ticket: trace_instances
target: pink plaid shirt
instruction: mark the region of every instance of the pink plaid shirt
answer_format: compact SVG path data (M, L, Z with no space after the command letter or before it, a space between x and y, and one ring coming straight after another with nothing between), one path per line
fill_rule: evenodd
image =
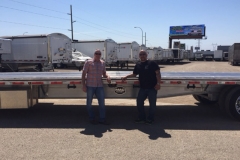
M95 61L92 59L87 61L86 61L83 68L83 71L86 71L87 74L86 85L90 87L103 87L102 78L103 73L106 72L105 63L105 62L101 60L99 61Z

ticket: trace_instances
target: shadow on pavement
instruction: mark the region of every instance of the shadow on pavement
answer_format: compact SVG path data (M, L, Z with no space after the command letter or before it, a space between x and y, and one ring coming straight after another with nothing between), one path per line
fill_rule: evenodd
M221 114L217 107L197 104L197 106L185 105L170 105L158 106L157 108L155 121L152 125L140 124L135 124L134 121L137 116L137 111L135 106L106 106L107 112L107 120L112 124L108 125L93 125L89 123L86 108L82 105L55 105L51 103L42 103L30 109L22 109L0 110L0 128L75 128L84 129L80 134L93 135L96 137L102 137L105 132L110 132L114 129L138 130L148 135L150 139L154 140L160 137L163 138L169 138L172 136L164 131L167 129L170 130L240 130L240 122L231 119ZM97 113L97 106L94 106L95 109Z

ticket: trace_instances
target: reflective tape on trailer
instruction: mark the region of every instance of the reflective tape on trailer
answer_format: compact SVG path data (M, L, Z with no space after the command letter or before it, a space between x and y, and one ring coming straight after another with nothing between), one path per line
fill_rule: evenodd
M163 80L162 79L161 84L174 85L181 85L185 84L185 85L189 84L194 85L203 85L201 84L208 85L219 85L217 84L224 85L239 85L240 83L240 81L204 81L184 80ZM0 81L0 85L56 85L71 84L73 85L78 84L82 84L82 82L80 81L64 81L58 80L60 81ZM134 81L132 80L127 81L129 80L124 81L120 80L115 80L117 81L112 81L112 84L116 84L123 85L127 84L132 85L138 85L141 83L137 80ZM104 84L108 84L106 80L103 81Z

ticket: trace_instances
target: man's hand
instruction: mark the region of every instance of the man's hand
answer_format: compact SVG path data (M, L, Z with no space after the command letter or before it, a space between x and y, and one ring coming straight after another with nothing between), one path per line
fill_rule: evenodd
M109 75L107 78L107 82L110 83L111 83L111 79Z
M161 87L160 84L156 84L154 88L156 89L154 90L160 90Z
M82 89L85 93L87 90L87 89L86 85L84 85L83 84Z

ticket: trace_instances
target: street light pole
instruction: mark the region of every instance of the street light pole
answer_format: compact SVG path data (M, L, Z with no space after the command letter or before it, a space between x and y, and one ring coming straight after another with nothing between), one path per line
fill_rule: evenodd
M143 44L143 32L142 28L138 27L134 27L135 28L137 28L141 29L142 33L142 46Z

